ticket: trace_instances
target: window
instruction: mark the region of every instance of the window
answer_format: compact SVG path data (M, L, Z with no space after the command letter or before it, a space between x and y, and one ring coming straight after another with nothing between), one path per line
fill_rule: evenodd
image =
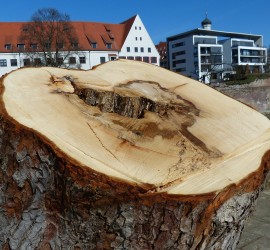
M126 59L126 57L124 56L119 56L119 59Z
M58 57L57 59L57 63L60 67L61 64L62 66L64 62L63 57Z
M91 43L92 48L97 48L97 43Z
M157 57L151 57L151 63L157 63Z
M18 51L19 50L24 50L25 46L25 44L17 44Z
M127 52L130 52L130 47L127 47Z
M180 51L178 52L172 53L172 59L176 59L176 56L183 55L187 52L184 51Z
M37 49L38 47L36 43L32 43L34 44L30 44L30 47L33 49Z
M141 27L139 25L139 30L141 30Z
M111 43L107 43L106 45L108 49L111 49L112 48L112 44Z
M140 37L140 41L142 41L142 37Z
M76 58L74 57L69 57L69 64L76 64Z
M117 57L115 56L111 56L110 59L110 61L113 61L117 59Z
M135 47L134 50L136 52L138 52L138 47Z
M137 37L135 37L136 42L137 41Z
M41 59L39 58L34 58L34 64L35 66L39 66L43 63L41 63Z
M46 61L47 65L51 65L52 63L52 62L51 58L47 58Z
M128 56L127 59L130 60L134 60L134 57L132 56Z
M136 59L134 60L138 61L142 61L142 57L138 56L134 58Z
M135 30L137 30L137 26L135 26Z
M100 57L100 63L105 63L106 61L105 57Z
M27 59L23 59L23 65L26 66L30 66L30 59L28 57Z
M173 67L176 67L177 64L181 64L186 62L186 59L183 59L179 60L173 61Z
M78 48L79 46L78 42L74 42L71 44L73 48Z
M49 43L45 43L44 47L47 49L50 49L51 48L51 44Z
M17 66L17 59L10 59L10 63L12 67Z
M149 46L148 51L148 53L151 53L151 48Z
M149 57L143 57L143 62L145 62L149 63Z
M174 71L176 72L182 72L186 71L186 68L179 68Z
M64 44L62 43L57 43L57 48L59 49L63 49L64 48Z
M5 44L5 49L10 50L12 49L12 45L10 44Z
M144 52L144 48L142 46L140 49L141 52Z
M181 47L179 46L184 46L185 44L185 42L179 42L181 43L172 44L172 48Z
M85 64L86 62L86 58L84 57L79 57L80 63L81 64Z
M0 67L7 67L7 60L5 59L0 59Z

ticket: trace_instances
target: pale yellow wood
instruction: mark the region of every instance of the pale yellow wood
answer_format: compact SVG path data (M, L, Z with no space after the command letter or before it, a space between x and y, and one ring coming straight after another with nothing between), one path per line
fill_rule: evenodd
M156 191L165 191L171 194L194 194L218 191L230 184L237 183L260 166L262 156L270 147L270 123L267 118L250 108L223 95L203 84L167 70L149 64L123 60L119 60L104 64L90 71L69 70L56 68L27 68L15 71L6 76L3 81L5 89L3 96L4 105L9 115L20 123L41 133L51 141L66 154L80 163L96 171L136 184L150 183L156 186ZM152 112L147 112L144 119L129 118L110 113L101 113L98 108L87 105L73 94L73 88L70 82L62 77L71 76L77 86L107 91L115 91L120 94L132 96L143 96L156 102L171 103L182 105L189 105L193 109L182 116L172 112L166 118ZM181 127L185 121L193 122L187 129L191 136L182 133ZM145 132L141 137L133 133L135 129ZM197 140L205 144L205 149L197 145ZM152 133L156 128L157 134ZM196 115L194 110L199 111Z

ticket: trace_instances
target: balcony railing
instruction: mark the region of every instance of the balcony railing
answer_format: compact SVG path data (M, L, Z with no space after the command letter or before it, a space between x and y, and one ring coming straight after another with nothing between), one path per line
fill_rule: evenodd
M245 54L241 53L240 56L243 57L265 57L265 55L255 54L247 54L243 53Z

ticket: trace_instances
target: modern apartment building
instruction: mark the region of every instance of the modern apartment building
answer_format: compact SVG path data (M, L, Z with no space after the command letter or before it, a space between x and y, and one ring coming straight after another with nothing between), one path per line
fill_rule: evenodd
M137 15L119 24L88 22L71 22L77 35L78 40L73 45L74 51L69 52L68 57L65 48L65 44L62 45L60 54L59 61L63 61L63 65L67 64L72 68L79 68L87 70L101 63L120 58L141 61L154 64L159 66L159 54L140 17ZM39 44L34 43L28 44L20 39L22 28L25 23L21 22L0 22L0 75L4 74L21 67L28 66L32 64L41 64L44 60ZM34 47L36 53L30 57L25 48Z
M245 65L249 65L251 71L255 69L263 73L267 59L267 49L263 45L263 37L260 35L247 34L241 33L220 31L211 29L212 23L206 16L206 19L202 21L202 28L195 29L176 35L167 38L168 62L169 69L180 73L192 78L197 79L205 83L209 83L211 81L219 81L225 79L228 74L232 74L237 66Z

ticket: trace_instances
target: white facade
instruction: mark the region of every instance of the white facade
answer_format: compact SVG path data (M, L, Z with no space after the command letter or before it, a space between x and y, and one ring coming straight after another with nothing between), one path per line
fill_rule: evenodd
M197 55L198 61L198 79L203 82L207 83L211 83L210 82L213 77L217 80L221 80L222 78L223 64L222 65L223 57L223 49L222 45L214 44L198 44L197 50L198 56ZM213 76L212 72L215 72L215 76Z
M17 53L0 53L0 75L3 75L12 71L13 70L17 69L17 68L21 67L22 64L21 55Z
M97 65L98 65L105 62L117 59L119 56L119 52L117 51L85 51L85 53L88 53L89 61L89 68L82 67L82 69L90 69Z
M211 30L211 24L206 28L193 30L170 37L167 38L168 53L168 61L169 69L209 84L210 81L219 81L225 78L228 73L233 73L236 66L249 64L251 71L256 65L261 73L263 72L263 68L266 63L267 53L267 49L263 47L262 40L262 36L256 35ZM211 22L207 18L207 22Z
M185 75L192 78L200 80L204 82L209 83L210 79L210 73L212 70L221 71L223 67L222 62L222 57L223 49L222 45L218 44L217 37L213 36L190 35L190 36L183 37L176 39L169 43L169 57L171 57L169 61L169 68L174 71ZM216 78L222 77L218 74Z
M159 66L159 59L160 57L158 52L155 46L144 25L139 16L137 15L130 30L129 34L128 34L119 54L120 57L126 59L137 60L151 63Z
M248 64L251 66L259 66L261 69L266 63L267 53L267 49L255 44L253 40L243 39L237 39L233 38L227 40L223 43L226 48L227 48L225 58L226 56L226 61L228 64L237 65L244 65Z
M103 44L104 49L102 49L100 45L104 41L100 40L98 46L99 49L91 49L92 44L87 44L89 49L71 52L67 56L67 52L62 51L60 56L63 60L63 67L74 68L79 68L84 70L88 70L102 63L120 58L142 61L154 64L159 66L159 54L143 23L138 15L121 24L112 24L113 29L113 35L108 30L108 34L112 37L110 42L115 46L111 49L107 49ZM0 50L0 75L3 75L21 67L28 66L36 60L43 62L43 54L38 52L33 55L28 54L18 50L18 44L16 44L17 40L12 44L1 44L2 50ZM98 27L98 30L95 34L95 30L91 30L97 37L104 36L104 32L110 27L110 24L106 24L98 23L98 25L95 24L91 27ZM5 37L14 37L18 36L18 33L11 33L5 34L0 28L1 35ZM118 30L125 29L130 26L131 25L127 34L123 32L116 33ZM82 39L86 40L85 36L89 34L81 33ZM13 27L17 25L17 31L20 24L22 23L14 23ZM118 45L116 41L112 36L117 37ZM11 48L5 48L9 45ZM17 51L18 52L12 52L10 51ZM71 64L71 59L73 59ZM101 30L101 28L105 29ZM126 35L126 37L122 36Z

